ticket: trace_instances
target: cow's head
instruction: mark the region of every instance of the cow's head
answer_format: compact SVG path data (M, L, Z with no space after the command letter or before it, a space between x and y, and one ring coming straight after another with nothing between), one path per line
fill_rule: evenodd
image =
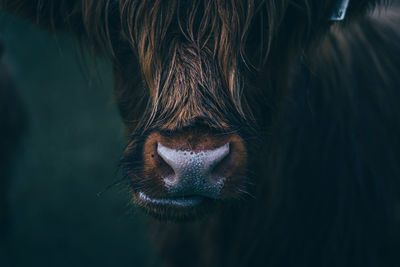
M252 173L260 173L258 169L267 148L265 135L272 123L273 112L279 109L279 101L290 83L295 61L304 53L310 43L329 29L331 18L340 20L345 9L335 1L255 1L251 0L217 1L159 1L120 1L125 3L120 10L121 28L118 45L112 44L115 61L116 95L122 115L132 135L123 159L136 203L150 213L162 218L189 218L210 210L222 203L245 198L254 194L252 186L261 177L252 177Z
M114 61L116 98L130 137L123 161L136 203L150 213L162 218L187 218L192 217L222 203L244 198L252 194L251 184L257 184L256 170L263 167L261 158L267 153L268 133L279 110L281 100L292 82L293 73L301 56L306 54L313 43L329 31L334 19L341 19L347 0L201 0L197 1L171 0L138 1L134 0L76 0L72 1L60 1L60 5L41 5L36 7L39 23L52 25L59 28L67 24L92 44L96 51L106 52ZM350 2L347 16L351 17L365 11L376 0L358 0ZM19 1L5 1L12 8L16 8Z

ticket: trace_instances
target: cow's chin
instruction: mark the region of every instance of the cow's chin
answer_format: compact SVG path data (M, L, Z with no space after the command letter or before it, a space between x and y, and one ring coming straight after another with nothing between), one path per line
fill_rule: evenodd
M191 221L199 219L211 214L218 204L219 201L211 198L198 195L190 195L179 197L152 197L141 191L132 192L136 204L147 214L157 219L167 221Z

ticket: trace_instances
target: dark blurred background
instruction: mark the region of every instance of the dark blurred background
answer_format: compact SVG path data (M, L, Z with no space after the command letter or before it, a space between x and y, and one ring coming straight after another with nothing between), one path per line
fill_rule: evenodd
M7 197L9 204L9 223L5 231L1 232L0 243L0 266L147 266L156 264L146 236L144 216L135 210L131 202L125 181L105 190L122 177L118 171L118 160L124 148L124 130L112 97L112 86L111 65L100 61L82 60L76 41L64 34L54 35L7 14L0 13L0 36L3 40L5 51L3 60L13 78L25 109L27 125L14 162Z

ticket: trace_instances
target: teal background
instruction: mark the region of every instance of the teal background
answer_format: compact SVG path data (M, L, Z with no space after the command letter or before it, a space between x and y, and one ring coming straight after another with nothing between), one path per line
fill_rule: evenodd
M64 34L55 34L38 29L32 24L0 12L0 35L4 41L6 50L4 61L14 78L16 85L25 105L28 118L28 125L16 161L9 194L11 213L11 224L0 246L0 266L148 266L156 265L156 261L148 241L144 216L136 210L131 202L126 181L105 189L122 178L118 168L118 162L125 145L124 129L112 96L112 76L110 63L99 61L95 64L90 60L82 60L76 41Z

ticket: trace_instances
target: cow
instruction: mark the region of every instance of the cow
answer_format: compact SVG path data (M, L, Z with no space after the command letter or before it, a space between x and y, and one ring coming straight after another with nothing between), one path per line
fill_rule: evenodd
M121 161L134 203L153 218L149 228L163 265L168 266L400 266L397 255L400 247L400 182L400 18L399 1L362 0L38 0L0 0L1 8L29 19L36 24L54 31L68 32L89 46L93 56L107 57L114 65L115 97L128 134L128 144Z

